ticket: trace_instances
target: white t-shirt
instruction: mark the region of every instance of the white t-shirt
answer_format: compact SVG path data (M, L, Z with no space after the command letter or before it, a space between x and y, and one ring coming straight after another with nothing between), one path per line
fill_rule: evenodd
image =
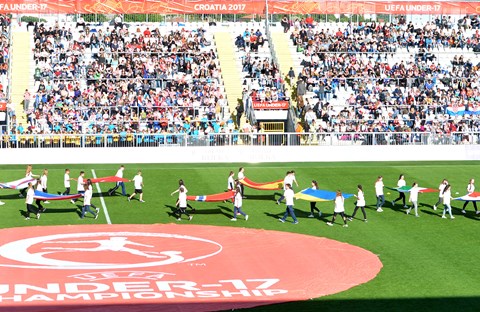
M418 201L418 197L419 189L418 187L412 187L410 190L410 202L414 202Z
M293 186L293 178L290 174L286 176L285 177L283 183L284 190L286 190L286 184L290 184L290 186Z
M450 189L446 191L443 194L443 203L446 205L450 205L451 197L451 193Z
M41 185L43 189L47 189L47 182L48 178L47 175L43 174L45 175L42 175L40 179Z
M229 176L227 182L227 189L229 190L233 190L235 186L235 182L233 176Z
M64 176L64 187L69 188L70 186L70 177L68 173L65 173Z
M439 188L439 198L442 198L444 196L443 193L444 190L446 186L444 183L442 183L440 184L438 190Z
M467 190L468 194L470 194L474 192L475 190L475 188L474 184L470 183L467 185Z
M357 206L359 207L363 207L365 206L365 202L364 195L363 191L359 190L357 194Z
M398 187L400 187L398 188L406 186L406 181L404 179L400 179L399 181L398 179L397 186Z
M85 189L84 200L84 206L89 205L91 205L92 193L92 191L89 187L86 191Z
M186 192L179 192L179 207L182 208L186 208L187 206L187 196Z
M140 175L136 175L133 179L134 183L134 188L137 189L142 189L143 179L144 178Z
M26 199L25 203L28 204L33 204L34 198L34 190L33 188L29 188L26 195Z
M383 191L383 187L384 185L382 180L375 182L375 188L376 196L379 196L384 195Z
M337 196L335 199L335 205L334 212L340 213L345 211L344 204L344 200L343 196Z
M287 189L286 191L285 189L284 196L286 201L286 205L289 206L293 206L294 204L294 191L291 189Z
M81 176L79 176L77 182L77 191L84 191L84 178Z
M239 180L241 180L245 178L245 176L243 172L238 172L237 176Z
M117 172L115 176L121 178L123 178L123 173L124 169L122 168L120 168Z
M242 194L239 192L238 191L235 195L234 202L234 206L240 208L238 207L242 207L243 202L242 201Z

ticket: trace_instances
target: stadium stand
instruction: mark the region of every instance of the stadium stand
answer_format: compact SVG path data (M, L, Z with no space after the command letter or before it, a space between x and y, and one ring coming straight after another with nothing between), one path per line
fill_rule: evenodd
M405 135L374 139L361 133L381 132L420 133L418 137L406 141L425 141L421 133L434 135L429 141L444 142L443 137L456 132L454 143L474 140L462 134L479 130L479 104L480 37L478 17L465 17L456 22L442 16L419 26L402 18L391 22L329 23L310 21L308 16L279 26L267 31L261 23L237 23L225 26L232 35L224 35L225 25L209 27L208 23L165 24L145 23L98 24L50 21L32 25L34 72L31 89L22 106L27 118L22 124L12 116L8 137L12 145L23 142L29 147L28 134L35 139L33 145L44 144L36 141L36 134L50 134L48 142L76 146L85 143L87 134L92 145L155 145L160 141L178 144L178 137L233 133L228 143L246 142L250 140L233 140L235 133L260 133L264 127L248 114L242 123L234 114L241 115L246 107L238 108L236 102L240 97L258 103L289 101L296 106L295 132L303 132L299 144L328 144L329 133L347 133L335 136L336 139L367 144L394 144L405 141ZM239 74L238 90L227 99L227 91L234 89L236 78L228 82L220 66L229 67L228 60L220 61L216 41L225 41L226 37L232 40L221 44L233 46ZM283 37L295 62L281 66L283 46L275 46ZM77 138L66 141L68 135ZM236 70L234 65L227 73Z

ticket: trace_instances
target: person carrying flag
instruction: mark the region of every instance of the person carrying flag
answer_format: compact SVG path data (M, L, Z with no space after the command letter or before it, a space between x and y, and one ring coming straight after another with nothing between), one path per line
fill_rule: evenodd
M111 188L108 192L109 195L112 196L116 190L120 187L121 187L122 191L122 196L127 196L125 184L123 181L119 181L118 183L117 181L115 187ZM122 164L115 175L115 177L122 178L123 178L123 173L125 168Z

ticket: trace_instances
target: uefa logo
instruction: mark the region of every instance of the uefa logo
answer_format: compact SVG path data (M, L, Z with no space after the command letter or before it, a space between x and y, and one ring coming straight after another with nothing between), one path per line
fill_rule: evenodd
M68 233L33 237L17 240L0 246L0 266L33 269L56 269L60 270L71 269L81 270L104 269L129 269L168 265L178 263L184 263L196 261L216 255L222 251L222 245L212 240L192 236L166 233L132 232L114 232ZM7 259L12 261L3 261Z

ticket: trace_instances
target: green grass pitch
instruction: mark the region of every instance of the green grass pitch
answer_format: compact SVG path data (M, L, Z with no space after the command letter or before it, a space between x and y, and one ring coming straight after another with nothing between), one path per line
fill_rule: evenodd
M318 180L320 189L335 190L339 189L347 193L356 193L356 184L363 184L367 204L368 224L358 220L350 222L348 228L341 227L339 218L333 227L325 226L333 212L333 202L323 202L316 204L323 212L323 218L308 218L309 202L295 201L296 213L300 223L296 225L277 222L285 209L284 203L279 207L274 201L281 192L259 191L246 188L243 210L251 216L246 222L240 218L237 222L230 222L234 207L229 203L191 203L196 209L192 223L224 226L262 228L326 237L356 245L371 251L379 256L384 266L375 280L338 294L305 301L255 308L255 311L478 311L480 304L480 216L474 214L473 205L469 204L466 215L461 214L462 201L451 201L455 220L441 219L441 209L434 211L431 206L436 202L438 193L419 194L419 218L407 214L401 205L391 208L391 202L399 193L385 189L386 202L383 214L375 211L374 183L378 175L383 175L385 186L395 186L399 175L404 173L408 186L417 181L421 187L437 188L443 178L447 178L452 186L453 197L465 195L467 182L480 172L476 162L380 162L374 163L296 163L274 164L127 164L124 176L131 179L139 168L144 172L144 204L135 199L130 202L119 194L109 197L107 191L113 184L107 182L100 185L112 224L139 223L166 223L177 222L171 214L177 197L169 194L178 187L178 179L184 179L190 195L202 195L222 192L226 189L229 170L236 172L243 165L247 177L256 182L267 182L283 178L287 170L295 169L299 185L294 191L309 187L312 179ZM0 199L6 203L1 209L0 228L34 226L94 223L106 223L105 213L101 213L97 221L92 218L80 219L75 205L66 200L45 205L48 209L39 220L24 220L20 212L25 209L24 199L18 197L18 190L0 190ZM40 175L44 167L49 169L48 189L51 194L63 190L64 168L71 168L71 178L76 178L81 169L86 172L86 177L92 177L94 171L97 177L114 175L119 164L106 165L35 165L33 172ZM25 166L0 166L0 180L7 182L24 177ZM346 214L351 214L354 207L354 199L347 199ZM92 198L95 205L102 207L98 193ZM297 263L288 264L286 268L303 265L300 254ZM133 183L127 183L127 193L133 192ZM76 182L72 180L72 193L76 188Z

